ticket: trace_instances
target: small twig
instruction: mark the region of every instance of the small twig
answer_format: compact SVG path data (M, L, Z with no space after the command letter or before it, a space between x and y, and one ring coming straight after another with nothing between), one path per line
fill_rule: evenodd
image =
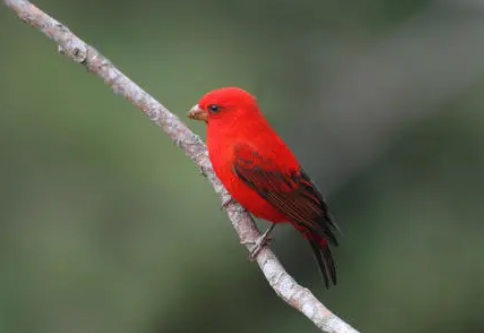
M197 165L213 186L223 203L229 195L214 173L206 151L206 147L198 136L191 132L182 121L122 73L108 60L92 47L83 42L66 27L36 7L26 0L5 0L6 5L12 9L21 19L41 31L59 45L59 51L76 62L84 66L91 72L102 78L113 90L117 94L124 96L145 113L147 117L153 121L164 130L177 146L181 148ZM329 310L307 289L299 285L284 269L271 250L264 248L257 257L257 263L274 291L286 302L304 314L318 327L322 330L329 333L359 333L339 318ZM237 203L229 203L226 210L234 228L239 236L241 242L256 240L260 235L249 214ZM252 246L247 245L249 252Z

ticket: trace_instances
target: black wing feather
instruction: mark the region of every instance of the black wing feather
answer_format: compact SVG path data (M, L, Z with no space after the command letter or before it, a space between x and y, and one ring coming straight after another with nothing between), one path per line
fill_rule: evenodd
M328 207L322 195L306 173L302 168L281 172L274 161L261 156L247 144L237 144L235 148L235 158L233 168L234 173L246 184L253 189L273 206L295 223L297 228L304 233L310 243L323 276L327 288L328 286L328 274L334 284L336 284L336 272L334 260L328 245L323 246L317 241L318 237L337 246L338 244L334 231L339 229L329 216Z

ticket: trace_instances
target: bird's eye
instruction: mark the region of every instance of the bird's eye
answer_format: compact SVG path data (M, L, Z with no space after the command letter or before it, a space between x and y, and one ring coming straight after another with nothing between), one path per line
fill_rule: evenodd
M210 112L214 112L214 113L219 111L220 110L220 106L213 104L212 104L208 106L208 110L209 108Z

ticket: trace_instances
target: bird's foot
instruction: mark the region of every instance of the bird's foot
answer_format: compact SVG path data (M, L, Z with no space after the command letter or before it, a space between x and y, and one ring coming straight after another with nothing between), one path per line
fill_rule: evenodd
M244 241L241 243L245 245L250 244L254 244L253 248L250 251L248 259L251 261L255 261L257 257L263 248L271 244L272 238L271 239L270 234L273 230L276 224L272 224L257 240L253 241Z
M235 202L235 200L230 196L228 196L228 197L224 199L220 208L222 210L228 207L229 204L230 206L230 204Z

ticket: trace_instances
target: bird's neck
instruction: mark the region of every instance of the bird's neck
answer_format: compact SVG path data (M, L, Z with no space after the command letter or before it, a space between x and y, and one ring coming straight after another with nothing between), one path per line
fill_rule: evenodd
M207 143L210 145L225 145L229 143L233 144L240 141L249 142L254 140L257 141L263 136L265 136L273 131L264 117L259 117L256 119L244 119L236 118L228 120L226 119L222 122L217 121L209 122L207 129Z

